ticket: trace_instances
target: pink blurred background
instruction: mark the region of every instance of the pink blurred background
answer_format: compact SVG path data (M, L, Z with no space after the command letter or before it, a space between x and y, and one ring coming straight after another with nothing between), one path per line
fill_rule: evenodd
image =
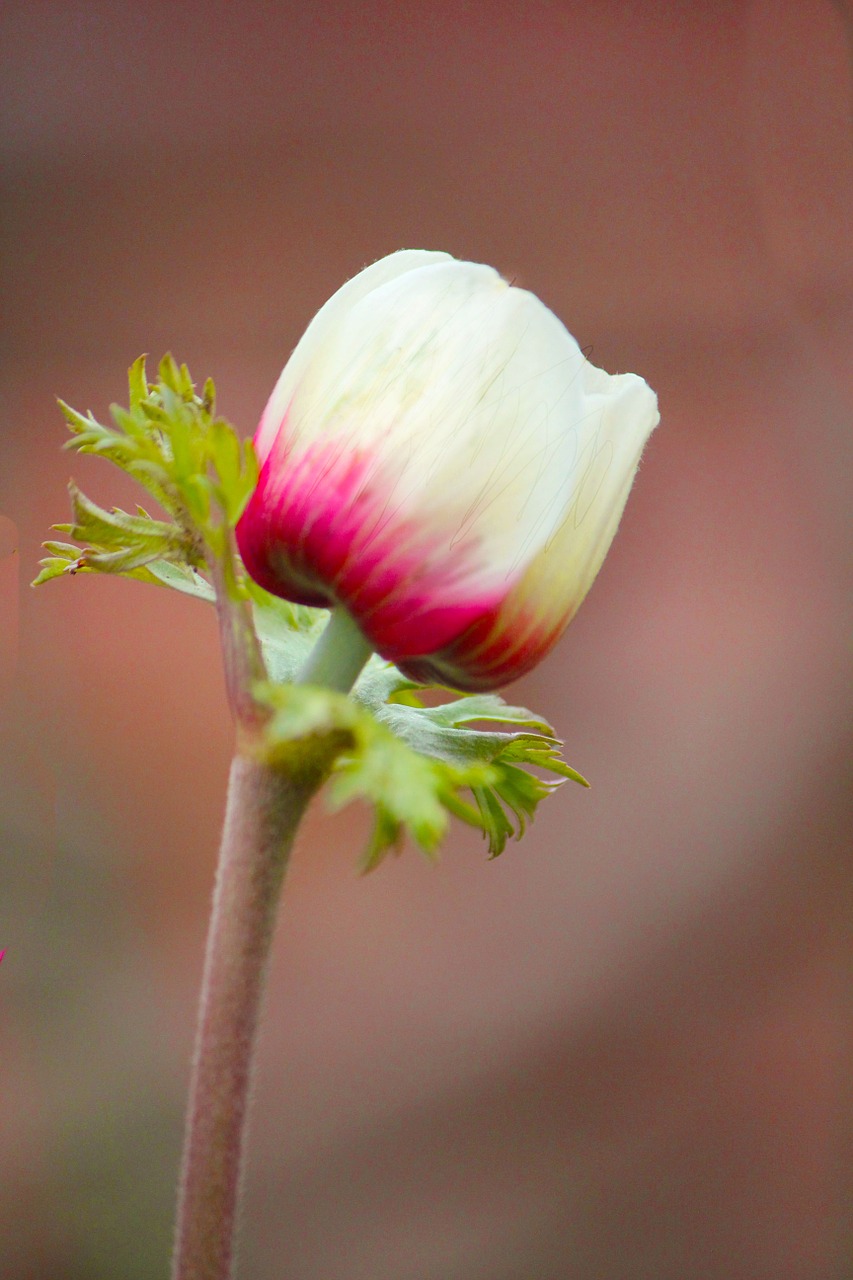
M0 497L0 950L0 1274L7 1280L141 1280L166 1275L195 1003L231 738L212 617L202 605L128 582L81 577L30 592L41 539L67 512L68 474L105 504L133 502L133 488L103 463L68 456L54 395L104 416L136 354L170 349L200 377L215 375L224 412L250 434L284 360L318 305L362 265L399 247L433 247L492 264L544 297L603 368L641 372L659 393L662 413L612 553L586 604L553 656L511 694L553 718L592 791L567 786L545 806L530 836L490 865L475 833L455 830L437 869L411 851L364 880L353 871L366 816L312 814L294 858L274 954L246 1183L241 1276L269 1280L840 1280L850 1272L850 1098L849 493L853 293L850 11L823 0L591 3L61 4L11 2L3 8L0 80L5 262Z

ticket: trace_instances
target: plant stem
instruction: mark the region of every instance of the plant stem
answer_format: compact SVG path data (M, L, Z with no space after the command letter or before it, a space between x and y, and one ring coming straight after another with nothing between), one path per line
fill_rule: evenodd
M215 582L229 697L241 741L258 749L256 754L236 754L231 767L225 819L207 945L186 1126L172 1280L227 1280L231 1278L241 1165L245 1137L248 1098L259 1017L278 900L296 830L309 801L321 783L331 759L290 772L263 759L263 725L251 692L252 682L263 673L263 661L245 604L236 598L232 579L217 568ZM347 693L369 657L371 650L347 612L336 610L299 678Z
M342 606L332 611L326 628L315 646L297 680L301 684L316 684L343 692L349 692L372 652L371 647L350 615Z
M231 1275L235 1223L251 1070L263 988L281 885L298 823L322 776L295 779L261 761L238 755L232 763L224 828L207 947L187 1120L172 1276L174 1280L227 1280Z
M254 733L263 719L254 698L252 688L254 683L266 678L266 667L253 624L248 601L239 597L236 587L233 553L233 534L230 529L223 529L222 534L224 542L224 554L210 556L209 567L215 592L227 696L235 720L241 731Z

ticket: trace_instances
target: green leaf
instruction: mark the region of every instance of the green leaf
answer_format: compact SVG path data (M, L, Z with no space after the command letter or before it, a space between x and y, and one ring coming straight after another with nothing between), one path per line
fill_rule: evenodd
M177 396L182 396L182 381L180 369L171 353L166 353L161 360L158 369L158 377L163 389L173 392Z
M365 667L352 692L352 697L363 706L377 713L391 697L395 699L421 687L404 675L391 663L374 654ZM419 706L420 702L414 704Z
M186 531L171 523L155 520L145 513L133 515L116 508L107 512L82 493L73 481L68 485L72 503L73 522L53 526L59 531L77 538L83 545L52 541L45 543L45 549L53 554L42 563L42 568L33 585L39 585L64 573L71 574L84 570L138 577L141 569L152 562L173 558L189 562L193 555Z
M90 412L84 416L58 397L57 402L67 424L75 434L87 433L94 429L102 430Z
M129 400L131 414L138 410L143 401L147 398L149 391L146 373L146 356L143 354L136 359L128 370L128 378Z
M159 559L147 563L144 579L194 597L210 603L215 603L215 592L213 586L195 570L180 561L175 563Z
M444 777L431 761L405 749L391 734L370 733L358 740L357 750L341 759L331 785L331 805L337 809L357 797L367 800L373 806L376 816L372 837L361 863L365 871L377 865L387 851L400 844L403 831L407 830L427 855L434 856L446 832L449 818L443 800L444 792L453 788L453 779Z
M376 658L362 678L360 699L312 686L269 684L256 691L272 713L266 733L270 758L288 762L325 760L332 772L328 800L336 809L356 798L366 801L374 810L374 828L361 866L370 870L409 833L429 857L434 856L452 815L482 830L492 857L499 855L510 837L521 838L539 803L567 777L581 778L559 758L559 744L551 732L493 732L443 723L468 714L458 709L467 699L437 708L422 708L378 701L408 681L392 667ZM490 698L478 707L496 721L541 725L545 722L524 708L506 707L498 697ZM522 766L534 766L561 776L544 780ZM464 791L470 792L474 803L465 800Z
M485 786L477 786L472 789L478 807L480 822L488 843L491 857L497 856L504 848L508 839L514 834L514 830L493 789Z
M207 414L214 415L216 395L214 380L209 377L204 383L202 399L202 407Z
M448 817L443 797L457 788L452 770L412 751L368 712L342 693L308 685L268 685L257 688L257 696L274 711L266 730L266 746L272 760L287 761L292 768L297 760L302 767L335 768L330 791L330 804L336 809L356 798L363 798L373 806L376 816L373 834L363 865L373 867L389 849L397 845L405 828L429 856L434 854L446 830Z
M525 708L508 705L497 695L471 695L424 711L424 716L435 724L456 727L477 721L501 723L516 723L535 730L544 735L553 737L553 728L549 723Z
M205 384L203 398L196 395L190 370L167 353L159 363L157 383L148 383L145 356L140 356L128 370L129 407L111 406L112 426L99 423L91 413L84 415L60 400L60 408L73 435L67 444L77 451L101 455L135 478L172 518L172 523L149 521L145 527L132 522L148 517L106 512L72 493L74 522L63 527L84 544L76 550L90 568L139 576L140 569L153 558L181 561L189 568L221 556L230 538L223 532L233 528L257 480L258 467L251 441L243 441L224 419L212 417L216 389L209 378Z
M286 684L296 680L310 653L328 621L328 611L296 605L267 593L250 579L242 577L239 584L249 598L255 630L260 643L268 675L274 683Z
M74 544L70 544L58 541L48 540L41 545L53 555L63 557L67 560L71 560L75 559L79 556L80 548Z
M211 451L211 456L223 486L231 490L239 484L242 471L242 453L241 442L229 424L221 419L215 419L211 425L208 438Z
M103 547L145 544L162 548L180 544L184 535L173 525L145 517L133 516L116 508L108 512L86 497L73 481L68 485L75 524L53 526L58 530L72 534L76 538L93 542Z
M145 424L143 416L124 409L116 404L110 404L110 414L117 427L129 437L139 439L144 437L145 431Z
M40 561L41 568L31 585L36 586L73 571L71 567L72 562L64 557L47 557Z
M183 397L188 400L193 397L194 389L194 384L191 377L190 372L186 363L181 363L179 371L179 390Z
M250 441L242 442L231 425L222 419L214 419L210 425L207 440L210 460L219 480L219 501L229 523L235 526L257 482L258 470L256 458Z
M171 486L168 464L148 458L135 458L122 468L147 490L171 515L180 510L180 501L176 497L176 490Z

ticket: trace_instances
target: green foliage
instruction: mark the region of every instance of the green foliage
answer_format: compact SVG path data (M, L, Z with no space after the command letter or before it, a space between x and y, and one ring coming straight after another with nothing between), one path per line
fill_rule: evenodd
M358 797L374 807L374 829L361 863L363 870L375 868L389 850L398 849L407 831L429 857L434 856L445 833L450 814L482 830L493 858L502 852L509 837L520 838L540 801L568 777L587 787L588 783L559 757L560 744L549 725L524 708L507 706L498 696L466 697L432 708L387 702L390 690L413 685L392 666L374 658L350 696L312 686L268 684L256 691L273 712L266 731L271 756L292 766L292 756L324 758L331 764L330 802L335 809ZM522 726L519 732L496 732L472 727L477 722L494 721ZM535 766L557 777L542 780L522 766ZM463 794L471 792L473 805Z
M158 561L196 571L214 556L222 556L226 531L233 528L257 480L257 461L250 441L242 442L232 427L215 413L215 388L209 379L198 396L188 369L167 354L160 363L155 384L147 381L145 357L141 357L129 368L129 408L111 405L112 427L98 422L91 413L83 415L60 400L58 404L73 435L65 447L106 458L143 485L171 520L154 520L141 506L134 516L116 509L105 511L70 484L73 522L54 527L82 543L50 542L36 584L83 570L121 574L165 582L151 566Z
M540 801L566 779L589 785L560 758L560 743L547 721L494 695L457 696L439 705L424 706L423 688L374 655L349 695L296 682L329 616L325 611L305 608L269 595L248 578L234 548L233 529L258 478L254 451L215 410L215 390L209 379L198 396L187 368L168 355L159 364L157 381L149 384L143 356L129 370L129 407L112 406L110 427L59 402L72 436L67 448L104 457L135 478L156 501L166 518L155 518L140 506L135 513L101 508L70 483L72 520L53 527L73 541L49 541L36 584L83 571L116 574L171 588L218 606L227 666L242 670L252 704L261 711L263 754L292 772L313 768L329 776L328 798L335 809L359 798L374 809L374 826L361 866L371 870L409 834L430 858L435 856L452 815L483 831L492 858L502 851L510 837L521 838ZM239 646L251 648L259 660L241 661Z

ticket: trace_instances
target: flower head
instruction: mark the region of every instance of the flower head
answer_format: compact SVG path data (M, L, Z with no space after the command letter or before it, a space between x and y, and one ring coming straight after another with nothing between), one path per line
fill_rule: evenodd
M267 590L299 603L347 609L372 646L413 678L470 690L495 688L525 673L549 651L583 600L613 539L645 442L658 420L656 396L636 375L609 376L589 363L566 328L537 297L506 283L492 268L427 251L401 251L370 266L336 292L315 317L285 367L254 436L262 473L236 531L246 570Z

